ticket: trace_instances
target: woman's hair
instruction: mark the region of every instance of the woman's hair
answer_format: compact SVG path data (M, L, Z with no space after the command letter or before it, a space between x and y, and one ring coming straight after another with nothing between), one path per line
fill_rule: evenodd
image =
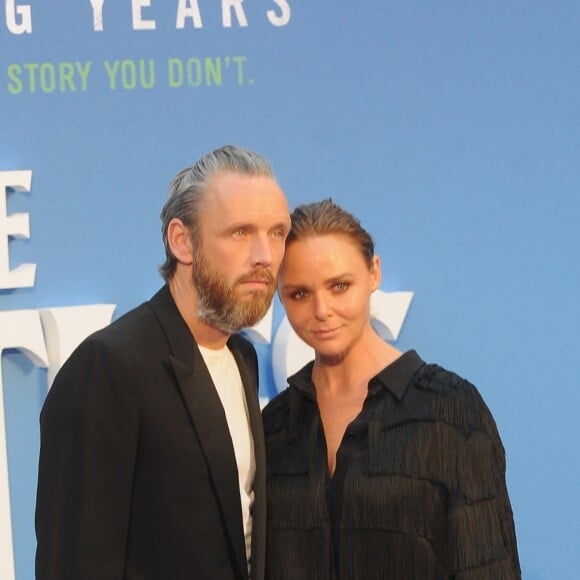
M177 174L170 184L169 197L161 212L162 228L162 237L165 248L165 262L159 267L159 271L164 280L168 281L174 274L177 262L170 249L168 238L168 230L170 222L175 218L180 219L189 230L191 238L194 244L199 244L199 217L200 207L210 181L216 175L223 172L229 172L249 176L261 176L274 178L272 167L264 157L252 151L231 145L228 145L202 156L196 163Z
M294 241L305 238L331 234L339 234L349 237L359 249L368 267L372 268L374 253L374 242L370 234L361 226L360 221L351 214L336 204L330 198L325 200L297 206L291 214L291 228L286 241L286 247L290 246Z

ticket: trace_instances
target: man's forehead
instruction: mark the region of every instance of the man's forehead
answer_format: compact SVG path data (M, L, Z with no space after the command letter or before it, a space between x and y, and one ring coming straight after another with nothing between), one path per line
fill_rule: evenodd
M274 178L262 175L251 176L242 174L230 173L222 173L214 177L207 190L200 208L200 215L202 228L204 223L209 227L221 230L233 227L252 226L266 227L270 228L281 227L290 228L290 217L288 204L284 194Z
M266 175L248 175L229 172L223 172L213 177L209 183L201 207L202 211L205 207L210 210L214 207L219 205L223 209L235 207L237 212L243 209L258 210L263 207L264 211L278 211L289 214L288 204L284 193L274 178Z

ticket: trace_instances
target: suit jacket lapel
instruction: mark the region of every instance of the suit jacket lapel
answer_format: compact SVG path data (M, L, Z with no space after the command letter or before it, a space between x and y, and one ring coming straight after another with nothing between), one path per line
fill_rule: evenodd
M252 513L252 538L251 561L251 572L253 580L263 580L265 571L266 519L266 458L265 443L261 413L259 405L258 394L257 358L254 350L247 347L241 349L240 340L237 336L232 336L228 343L238 365L245 391L249 420L253 438L256 469L254 480L254 501Z
M151 299L150 303L167 337L171 353L168 362L171 366L179 389L207 463L215 492L222 509L225 523L242 578L247 578L247 563L239 491L238 474L233 445L222 405L209 373L190 331L175 304L166 286Z

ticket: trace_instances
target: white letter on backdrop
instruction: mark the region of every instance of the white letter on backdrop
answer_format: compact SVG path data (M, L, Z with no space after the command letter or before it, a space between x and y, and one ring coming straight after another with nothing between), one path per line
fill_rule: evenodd
M242 6L243 0L222 0L222 22L224 27L228 28L232 26L231 12L233 8L236 13L237 20L240 27L247 27L248 25L247 19Z
M93 10L93 31L103 31L103 17L102 12L104 0L90 0L91 5Z
M10 272L9 267L8 236L29 238L29 219L26 213L7 215L7 203L8 187L20 191L30 191L32 171L2 171L0 175L0 289L10 289L34 286L36 264L22 264Z
M156 28L156 24L155 20L143 20L141 12L144 7L149 7L151 3L151 0L132 0L132 7L133 29L136 30L153 30Z
M47 356L42 329L38 312L34 310L21 310L19 311L0 311L0 579L5 580L15 580L11 519L7 453L5 417L3 399L2 364L1 360L2 352L7 348L20 350L38 367L47 367Z
M32 26L31 9L30 5L16 6L14 0L6 0L5 7L7 28L11 33L15 34L32 33ZM20 22L16 22L16 15L20 16Z
M281 14L278 16L274 10L268 10L267 15L268 19L272 25L279 27L287 25L290 20L291 16L291 9L287 1L288 0L273 0L276 5L280 8Z
M176 24L176 29L183 29L185 26L185 21L188 17L192 19L194 28L202 28L203 26L202 20L197 0L179 0Z

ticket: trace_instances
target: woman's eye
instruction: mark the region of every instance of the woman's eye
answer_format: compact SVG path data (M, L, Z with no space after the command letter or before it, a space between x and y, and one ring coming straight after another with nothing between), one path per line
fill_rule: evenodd
M299 300L303 299L306 295L307 294L305 290L299 290L292 293L291 298L294 300Z

